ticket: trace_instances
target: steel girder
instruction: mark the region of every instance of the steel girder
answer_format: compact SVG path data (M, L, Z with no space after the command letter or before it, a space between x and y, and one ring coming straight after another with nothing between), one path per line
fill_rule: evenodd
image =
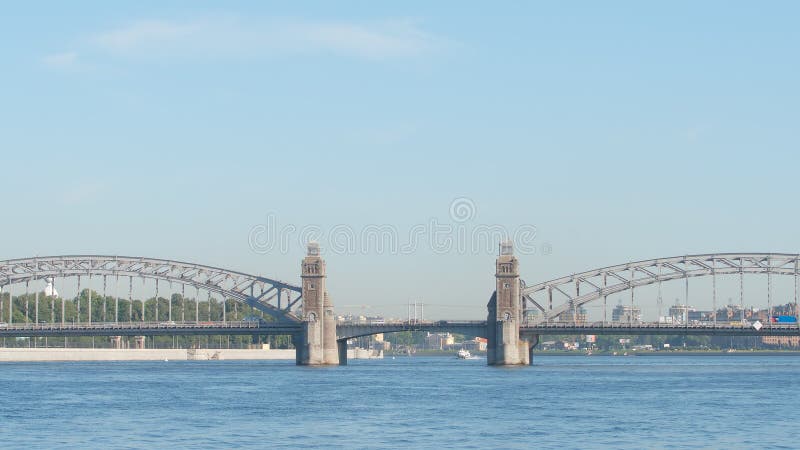
M118 276L162 280L194 287L245 303L281 321L299 322L299 318L295 313L302 295L302 288L285 282L209 266L169 260L138 257L94 255L69 255L40 257L0 261L0 288L6 285L40 279L90 275L105 276ZM295 298L291 298L292 291L297 294Z
M603 297L639 287L666 281L716 275L751 274L797 275L800 255L779 253L718 253L681 256L633 262L579 273L529 286L522 287L521 292L524 302L530 302L543 313L539 321L552 319L569 310ZM567 301L549 310L554 294ZM549 306L544 308L543 303Z

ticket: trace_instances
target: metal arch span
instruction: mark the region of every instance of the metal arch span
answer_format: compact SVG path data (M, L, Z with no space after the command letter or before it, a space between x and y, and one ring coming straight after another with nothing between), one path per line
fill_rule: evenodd
M783 253L718 253L681 256L634 262L583 272L525 287L521 291L524 301L529 301L537 308L543 312L543 320L554 318L571 309L600 298L624 291L665 281L705 276L739 274L756 274L797 275L800 255ZM544 307L534 296L543 292L547 294L548 309ZM566 299L564 303L551 309L553 294Z
M0 286L39 279L88 275L136 277L146 279L162 280L194 287L219 294L225 298L231 298L249 305L266 313L280 321L298 322L300 320L293 311L299 304L302 298L302 288L285 282L205 265L168 260L140 257L95 255L66 255L28 258L0 261ZM296 299L281 293L285 290L298 293Z

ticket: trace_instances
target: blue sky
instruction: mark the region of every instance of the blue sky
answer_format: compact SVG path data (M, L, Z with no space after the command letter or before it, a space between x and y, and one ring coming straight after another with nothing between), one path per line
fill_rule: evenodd
M794 188L798 168L798 5L793 2L673 2L661 4L622 2L468 4L463 2L312 2L303 4L262 2L140 2L124 5L101 2L7 5L0 21L3 57L0 93L0 186L5 191L2 258L68 253L101 253L152 256L212 264L289 280L297 279L302 249L297 241L287 252L254 252L249 243L250 231L272 215L280 225L315 225L326 231L343 224L358 230L370 224L395 226L401 235L432 218L447 223L452 199L469 198L476 210L467 225L535 226L538 252L520 256L523 276L530 283L629 260L715 251L800 251ZM493 253L434 252L422 247L412 254L328 254L331 294L338 305L369 305L368 310L400 314L409 300L422 299L431 315L479 317L493 287Z

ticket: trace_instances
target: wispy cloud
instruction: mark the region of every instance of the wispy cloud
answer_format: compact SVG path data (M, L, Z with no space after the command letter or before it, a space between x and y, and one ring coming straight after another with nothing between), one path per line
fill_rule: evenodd
M230 16L186 20L142 20L133 22L121 27L96 34L92 39L93 44L103 51L118 57L154 58L193 58L214 59L236 57L258 57L279 54L314 53L328 53L377 60L383 59L416 57L437 51L446 46L446 40L424 30L415 22L407 20L392 20L356 23L352 22L316 21L285 19L246 19Z
M68 52L62 52L48 55L42 58L42 63L48 67L60 69L74 69L78 67L78 53L70 51Z

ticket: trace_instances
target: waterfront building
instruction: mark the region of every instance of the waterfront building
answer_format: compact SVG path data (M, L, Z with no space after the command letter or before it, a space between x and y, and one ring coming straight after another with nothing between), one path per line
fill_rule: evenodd
M800 336L762 336L762 343L766 345L795 348L800 347Z
M426 338L425 337L426 348L431 349L435 349L442 350L446 348L452 347L455 343L454 336L450 333L432 333L428 332Z
M487 344L488 342L486 338L479 337L475 337L474 339L463 341L462 346L465 350L474 351L485 352L487 348Z

